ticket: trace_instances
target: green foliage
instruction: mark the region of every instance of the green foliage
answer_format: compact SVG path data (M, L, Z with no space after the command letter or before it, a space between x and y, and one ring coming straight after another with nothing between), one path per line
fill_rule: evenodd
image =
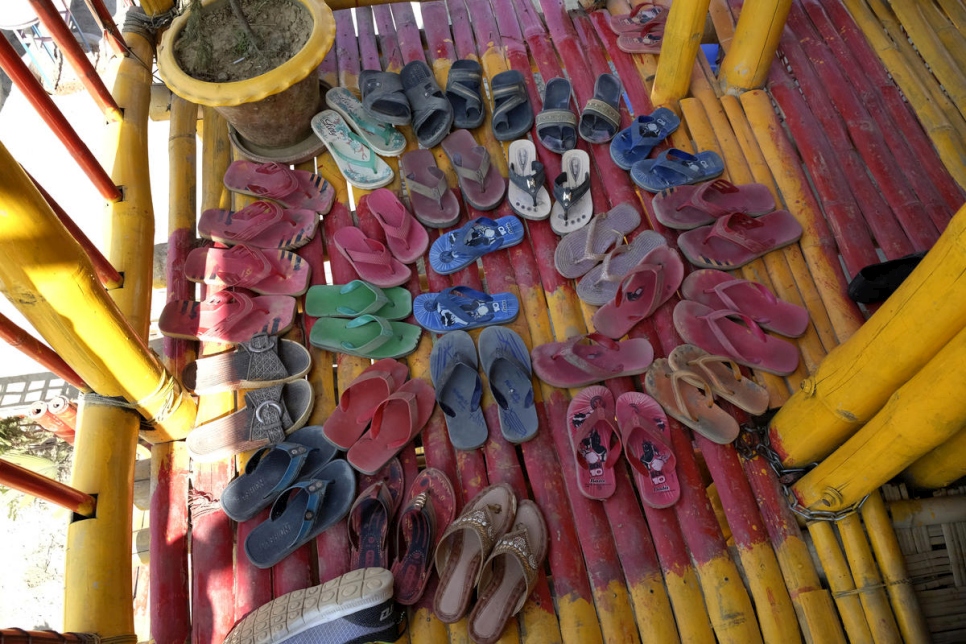
M65 481L69 473L72 450L71 446L36 425L18 417L0 418L0 458L53 479ZM0 505L6 506L8 514L11 518L15 518L17 510L34 501L32 497L0 485Z

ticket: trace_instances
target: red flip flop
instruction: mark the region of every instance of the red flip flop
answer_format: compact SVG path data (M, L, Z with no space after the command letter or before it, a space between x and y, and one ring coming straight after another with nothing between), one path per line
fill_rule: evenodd
M421 149L405 153L400 159L400 175L407 189L409 202L415 216L423 225L434 228L448 227L456 223L460 215L460 206L457 196L449 187L446 176L438 167L431 150Z
M351 382L341 395L338 406L333 411L323 425L323 435L330 443L343 450L348 450L364 433L378 405L387 398L405 382L408 375L408 366L391 358L386 358L373 363Z
M296 306L296 298L280 295L251 297L243 293L224 290L211 296L203 302L188 300L170 300L161 312L158 323L161 333L170 337L222 343L234 343L247 342L256 334L281 335L293 325Z
M370 239L358 228L350 226L338 229L331 239L336 248L350 263L360 278L381 288L389 288L401 285L408 281L412 273L410 269L393 256L383 243Z
M664 7L647 2L643 2L633 8L630 13L626 14L610 15L608 23L613 32L620 35L626 32L630 32L639 31L646 23L665 12Z
M230 165L224 177L224 184L229 190L275 201L282 204L287 208L310 210L323 215L329 212L336 192L321 175L299 170L293 170L277 163L257 163L245 160L237 160Z
M368 205L370 211L385 232L388 248L395 257L404 264L412 264L425 253L429 245L428 233L424 227L419 224L399 200L395 193L385 188L381 188L363 197L361 201Z
M727 309L739 312L749 316L761 327L789 337L800 337L807 329L809 321L807 309L779 299L764 285L736 278L729 274L721 271L705 269L693 272L683 281L682 292L684 298L704 304L716 310Z
M421 379L415 379L407 382L379 404L374 413L369 431L360 438L347 452L346 459L355 469L364 474L372 474L380 469L419 433L428 421L436 403L434 389Z
M297 296L307 292L312 268L298 255L289 251L274 249L261 249L240 244L227 249L204 247L194 249L187 256L184 267L185 276L191 281L226 287L244 288L260 294Z
M594 333L584 336L577 336L562 342L544 344L534 348L531 354L533 371L542 381L553 386L570 388L585 386L611 378L639 374L647 370L653 359L654 353L650 344L644 337L617 342L599 333Z
M291 250L302 247L314 237L318 226L319 218L316 212L303 209L284 209L277 204L266 201L257 201L237 211L218 209L209 209L204 211L198 221L198 235L226 245L233 245L241 243L260 248Z
M627 392L618 397L616 404L616 414L626 456L631 465L642 501L655 508L667 508L677 502L680 496L680 487L676 469L676 460L671 444L670 431L666 415L660 404L648 395L638 392Z
M654 54L659 54L662 47L667 18L667 14L663 12L642 25L636 32L624 32L619 35L616 42L619 49L625 53Z
M798 221L788 211L779 210L755 219L743 213L731 213L718 218L712 226L706 226L682 233L678 239L678 247L688 260L696 267L728 270L740 267L772 251L793 243L801 237L803 230Z
M692 185L685 185L665 190L654 197L652 204L657 220L669 228L687 230L713 223L718 218L733 212L741 212L751 216L760 216L776 210L776 203L770 190L765 185L756 183L736 186L723 178Z
M597 385L585 388L574 397L568 408L567 414L571 444L574 453L578 486L582 494L588 498L602 500L609 498L616 489L616 478L613 469L622 451L621 438L614 425L615 406L613 394L605 387Z
M469 130L456 129L442 141L442 148L450 160L457 175L460 187L465 201L479 210L486 211L494 209L502 202L506 189L507 182L501 175L496 165L490 163L490 158L486 148L478 144Z

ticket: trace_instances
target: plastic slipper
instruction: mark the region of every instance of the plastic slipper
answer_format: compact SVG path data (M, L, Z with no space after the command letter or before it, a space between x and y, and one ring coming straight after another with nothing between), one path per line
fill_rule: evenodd
M365 489L376 483L383 483L388 490L391 500L391 508L390 517L394 517L399 509L406 491L406 476L399 458L392 458L378 471L371 475L363 474L358 475L358 489Z
M394 600L403 605L413 605L422 597L432 569L432 556L439 541L443 527L449 525L455 517L456 499L451 483L443 472L434 468L427 468L418 474L413 482L409 495L409 500L399 517L396 544L397 558L391 569L394 580Z
M777 204L766 185L755 183L737 186L722 178L693 185L680 186L663 191L653 198L652 204L657 220L669 228L687 230L713 223L718 218L733 212L741 212L753 216L760 216L775 210Z
M359 136L363 138L368 146L379 155L392 157L400 155L406 147L406 141L404 135L389 124L372 119L364 110L362 104L349 89L340 87L330 89L326 92L325 99L327 106L338 113L345 121Z
M925 256L927 252L923 251L896 259L864 267L858 273L850 282L848 286L848 296L855 302L869 304L884 301L893 293L912 272Z
M479 644L493 644L499 640L504 631L508 620L521 611L533 589L548 552L548 533L546 524L536 504L529 500L522 500L519 504L512 529L496 543L480 574L477 601L468 619L467 629L471 640Z
M572 87L568 79L557 77L551 79L547 82L543 99L543 108L535 118L537 138L543 146L555 153L561 154L576 147L577 141L577 130L578 120L576 114L570 110Z
M558 244L555 251L554 260L556 269L560 275L566 278L576 278L582 276L602 261L609 250L621 243L625 236L635 230L640 224L641 220L639 212L632 204L626 202L617 205L609 211L593 216L587 226L565 236Z
M729 444L738 437L740 430L736 420L715 403L710 386L696 373L690 370L673 370L666 359L658 359L652 364L645 377L644 382L647 393L655 399L670 416L714 442L720 444Z
M297 303L294 297L271 295L252 297L243 293L224 290L216 293L203 302L188 300L170 300L163 309L158 320L159 331L166 336L187 339L195 339L207 342L230 343L247 342L256 334L280 335L292 327Z
M425 253L429 245L429 238L425 228L418 223L399 200L395 193L387 189L379 189L368 195L362 197L367 203L371 212L384 231L388 248L395 258L404 264L412 264Z
M368 145L365 139L351 131L348 125L339 113L333 110L325 110L315 115L311 122L313 131L325 144L346 181L356 187L363 189L374 189L389 184L394 178L393 171Z
M369 366L347 386L340 396L339 403L326 420L323 426L323 435L327 441L342 450L348 450L363 434L368 426L376 407L403 384L408 376L408 366L393 359L382 359Z
M312 317L339 317L354 318L365 314L369 314L389 320L402 320L409 316L412 311L412 295L409 290L399 287L383 289L362 280L354 280L344 285L319 285L311 287L306 294L305 303L305 313Z
M582 494L591 499L604 500L612 496L616 488L616 478L613 469L622 451L620 435L614 425L615 405L613 394L604 386L590 386L580 391L571 402L567 411L570 441L575 460L578 486Z
M550 214L551 229L559 235L566 235L581 228L587 224L593 214L593 203L590 191L590 157L584 150L569 150L563 154L561 161L562 171L554 181L553 192L555 201Z
M410 205L414 215L424 226L435 228L447 227L456 223L460 215L460 207L459 200L449 186L445 175L438 167L433 153L429 150L416 150L405 153L400 160L400 174L407 191Z
M529 101L526 87L522 73L517 70L509 70L496 74L490 81L490 89L494 103L491 125L495 138L500 141L510 141L524 136L531 128L534 122L533 111Z
M454 117L453 125L455 128L472 129L481 126L485 118L485 112L482 100L482 68L479 62L472 60L465 59L455 61L450 68L447 79L445 94L453 109Z
M726 309L740 312L752 318L762 328L790 337L798 337L806 331L809 323L809 315L805 308L779 299L764 285L736 278L729 274L721 271L706 269L693 272L683 281L682 294L685 299L702 303L714 309Z
M517 499L508 484L497 484L483 489L466 505L458 518L446 528L435 551L434 562L440 580L433 602L433 612L443 623L455 623L465 614L484 563L498 540L511 528L517 509Z
M598 309L593 318L594 327L598 332L614 339L622 338L640 321L649 317L676 292L684 276L684 266L678 252L666 246L659 246L649 252L626 276L618 285L614 299Z
M661 6L646 2L644 2L634 7L628 14L619 14L610 16L608 23L613 32L619 35L625 32L630 32L639 31L645 24L663 13L665 9Z
M454 448L467 451L481 447L488 439L488 431L481 408L482 382L479 374L476 348L469 334L463 331L454 331L439 338L434 345L430 357L430 373L436 392L436 399L444 415L450 440Z
M456 172L464 200L478 210L486 211L496 208L502 200L506 189L506 180L501 176L497 167L491 164L489 154L485 147L478 145L469 130L456 130L443 139L442 146Z
M344 518L348 512L355 497L356 489L355 475L345 460L334 460L319 471L318 478L297 483L284 491L273 504L269 519L254 528L245 541L244 549L251 563L260 569L270 568Z
M257 201L237 211L217 209L208 209L203 212L198 221L198 233L200 237L206 238L229 246L242 243L259 248L290 250L299 248L308 243L314 236L318 227L319 219L318 214L311 210L302 209L298 210L284 209L276 203L265 201Z
M287 209L308 210L324 215L329 212L335 196L335 190L321 175L300 170L292 170L286 166L275 163L257 163L245 160L237 160L230 165L224 177L224 184L229 190L263 199L269 199L279 203Z
M715 151L703 151L693 155L682 150L671 148L660 153L656 159L644 159L634 164L630 170L630 175L635 184L646 191L655 193L682 185L699 183L716 177L724 171L724 162Z
M666 25L667 13L661 13L653 18L643 25L635 32L625 32L620 34L617 39L617 48L626 53L637 54L660 54Z
M515 213L527 219L538 220L546 219L550 215L551 205L550 196L544 184L546 179L544 165L537 160L535 144L528 140L518 140L511 143L508 150L509 172L508 199L511 207Z
M488 327L482 331L478 339L480 362L497 405L501 432L506 440L512 443L521 443L532 439L538 430L538 419L536 413L529 352L521 337L512 329L501 327Z
M384 482L378 482L369 486L360 493L350 509L347 522L350 551L349 560L351 568L385 567L389 565L387 552L389 528L394 510L390 493Z
M212 355L203 356L187 364L182 372L182 383L199 395L223 391L264 387L293 381L305 375L311 366L311 356L305 347L296 342L259 332L246 342L239 343L232 350Z
M259 294L299 296L308 289L311 272L310 265L299 256L289 251L252 247L242 244L227 249L204 247L193 249L187 256L184 266L185 276L190 281L225 287L245 288Z
M595 82L594 97L587 102L581 114L578 130L581 138L591 143L604 143L610 141L617 133L621 120L619 106L622 90L621 81L611 73L600 74Z
M680 496L680 486L676 470L676 459L672 448L667 417L660 404L648 395L637 392L627 392L618 397L616 404L617 419L626 457L631 466L642 501L655 508L666 508L675 504Z
M369 430L347 451L346 458L353 468L365 474L372 474L380 469L414 439L428 421L435 407L435 393L432 387L420 379L413 379L404 384L378 405L373 415Z
M199 462L207 462L229 457L241 452L260 448L272 443L284 442L286 434L305 425L313 406L315 395L311 384L306 379L248 391L245 395L246 406L240 410L199 426L189 433L186 442L190 455Z
M727 357L711 355L695 345L683 344L675 348L668 357L668 362L674 370L689 370L696 373L709 384L714 395L721 397L753 415L763 414L768 409L769 395L765 389L749 378L743 376L738 365Z
M678 247L687 259L696 267L727 270L740 267L772 251L791 244L799 240L803 232L801 225L789 211L779 210L757 218L740 213L734 213L718 218L712 226L706 226L682 233L678 239Z
M505 324L515 320L520 310L519 300L511 293L487 294L467 287L457 286L445 288L441 293L420 294L413 301L414 315L417 322L424 328L435 333L446 333L456 330L467 330L485 326Z
M437 146L449 132L454 120L453 107L444 95L428 65L423 60L415 60L405 65L399 75L407 98L412 108L412 128L420 145L426 148Z
M654 351L647 339L637 338L616 342L598 333L594 333L584 336L576 336L562 342L549 343L535 347L531 353L533 371L544 382L553 386L569 388L581 387L617 377L636 375L645 372L653 360Z
M423 330L418 326L365 314L353 319L335 318L319 318L313 326L310 335L310 343L318 348L377 360L385 358L399 358L414 352Z
M358 81L361 93L364 112L374 121L398 125L408 125L412 119L412 111L405 94L399 73L374 70L362 70L359 75Z
M662 142L680 126L680 120L674 112L669 109L661 107L657 109L649 115L638 116L629 127L619 132L610 143L610 155L614 162L623 169L628 170L637 162L646 158L656 146Z
M394 257L382 243L369 238L359 228L348 226L339 229L332 235L331 240L335 247L349 262L360 278L381 288L396 287L407 282L411 276L411 269Z
M495 220L485 217L476 218L459 228L444 234L434 241L429 251L429 263L433 270L441 275L454 273L472 264L480 257L488 253L513 246L521 242L524 236L524 228L522 222L514 216L506 216Z
M576 285L577 296L584 302L596 306L603 306L615 298L619 290L621 284L634 268L638 266L649 253L660 247L666 247L666 240L657 232L650 230L643 231L628 244L619 245L605 255L602 262L586 273Z
M790 375L798 367L799 355L797 347L790 342L768 335L748 315L728 310L714 310L700 303L683 300L675 306L673 315L674 325L685 342L696 345L712 354L725 356L742 365L782 376Z

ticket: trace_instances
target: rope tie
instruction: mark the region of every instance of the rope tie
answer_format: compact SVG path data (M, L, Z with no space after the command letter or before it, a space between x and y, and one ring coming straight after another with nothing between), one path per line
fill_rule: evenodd
M158 386L145 397L133 403L119 396L111 397L93 393L81 394L80 398L85 405L93 405L110 406L133 410L145 415L144 411L154 404L159 404L158 411L150 418L144 417L143 425L153 426L167 419L179 408L182 401L181 389L176 379L165 370L162 370Z

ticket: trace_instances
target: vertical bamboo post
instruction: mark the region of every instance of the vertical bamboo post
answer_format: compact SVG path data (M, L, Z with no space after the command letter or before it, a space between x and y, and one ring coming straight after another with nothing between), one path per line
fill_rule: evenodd
M856 593L856 586L846 560L837 540L831 523L824 521L814 521L807 524L808 529L830 588L849 641L855 644L863 643L871 644L873 637L860 600Z
M886 595L881 585L881 578L876 567L859 515L851 512L837 522L845 554L850 566L860 600L875 642L902 642Z
M690 83L691 74L704 31L710 0L689 0L683 3L679 0L670 6L662 43L662 54L659 59L651 95L651 103L656 107L665 106L675 110L678 101L687 95ZM749 5L756 0L750 0Z
M739 94L744 91L763 87L776 52L791 4L791 0L749 0L743 4L729 49L719 67L719 83L723 91L733 94Z

